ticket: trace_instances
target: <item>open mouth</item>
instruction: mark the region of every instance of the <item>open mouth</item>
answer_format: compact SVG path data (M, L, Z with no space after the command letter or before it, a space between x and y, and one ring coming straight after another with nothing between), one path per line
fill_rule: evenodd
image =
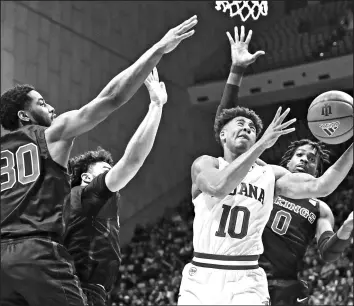
M240 135L236 138L242 139L249 140L249 137L245 135Z
M296 165L296 170L299 172L307 172L306 168L304 166L298 165L297 167Z

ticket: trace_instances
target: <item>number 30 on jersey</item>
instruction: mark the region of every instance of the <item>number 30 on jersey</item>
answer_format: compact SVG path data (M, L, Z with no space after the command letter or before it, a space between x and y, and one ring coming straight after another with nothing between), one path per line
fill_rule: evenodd
M9 189L13 187L17 181L23 185L36 181L40 174L39 156L38 147L33 143L29 143L18 148L15 154L8 150L1 151L1 192ZM30 162L25 163L25 154L27 154L29 158Z

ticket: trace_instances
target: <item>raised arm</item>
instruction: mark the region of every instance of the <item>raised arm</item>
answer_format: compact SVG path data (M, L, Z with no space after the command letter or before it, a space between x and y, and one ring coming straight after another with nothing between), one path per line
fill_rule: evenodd
M130 99L139 88L152 70L157 64L164 54L168 53L175 49L181 41L194 34L194 30L190 30L197 24L197 17L194 16L178 26L169 30L165 36L157 43L147 51L132 65L111 80L95 99L78 110L71 111L63 114L54 120L53 125L46 130L46 139L48 143L71 139L90 130L105 119L111 113Z
M230 42L232 63L230 71L223 93L221 101L216 113L216 117L221 113L223 109L227 109L235 107L238 105L238 95L244 72L249 65L256 61L257 58L266 53L263 51L258 51L253 54L249 54L248 47L252 37L252 30L249 31L247 36L245 40L245 30L244 26L241 26L240 36L239 36L237 27L234 28L235 35L234 40L229 32L226 33Z
M302 173L293 173L279 166L272 166L276 176L276 193L291 198L296 199L324 197L332 193L345 178L352 167L353 163L353 144L352 144L335 163L320 177L316 178L308 174Z
M141 167L153 147L154 142L161 119L163 106L167 101L167 94L164 83L160 82L156 68L153 71L144 82L149 92L151 102L148 113L129 142L122 158L118 162L107 174L105 180L107 186L110 191L119 191L134 177Z
M244 72L249 65L256 61L257 58L266 53L263 51L258 51L253 54L249 54L248 47L252 37L252 29L248 33L245 40L245 30L244 26L241 26L240 37L236 26L234 29L235 35L234 40L229 32L226 33L230 43L231 55L232 63L227 81L225 85L222 97L216 113L215 120L224 109L228 109L233 108L239 105L238 96L240 87L242 82ZM256 163L264 167L265 163L261 160L257 158Z
M235 186L239 185L259 156L268 148L274 145L279 137L294 131L294 128L284 129L293 123L297 119L293 119L287 122L282 123L290 109L288 109L281 115L281 106L277 112L273 120L264 133L261 139L254 144L249 150L242 154L226 167L223 170L219 170L214 158L203 156L199 158L193 163L192 168L193 194L197 194L198 190L215 197L222 198L231 193Z

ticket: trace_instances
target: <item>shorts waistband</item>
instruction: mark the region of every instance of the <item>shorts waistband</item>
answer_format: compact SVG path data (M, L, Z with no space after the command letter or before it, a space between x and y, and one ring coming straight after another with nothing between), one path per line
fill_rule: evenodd
M258 261L260 255L220 255L195 252L194 251L194 256L191 262L193 265L201 267L218 269L233 270L246 270L255 269L259 268Z

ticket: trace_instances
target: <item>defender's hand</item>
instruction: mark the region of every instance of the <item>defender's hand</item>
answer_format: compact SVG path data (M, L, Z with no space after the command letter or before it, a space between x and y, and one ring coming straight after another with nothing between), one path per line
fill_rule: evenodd
M198 22L197 17L195 14L194 16L180 24L180 25L169 30L166 34L157 44L160 48L162 48L163 53L166 54L172 51L178 46L181 41L193 35L195 31L190 29L192 29Z
M348 217L340 228L337 233L338 238L345 240L349 238L353 230L353 212L351 212Z
M290 108L288 108L282 115L281 112L282 107L279 107L277 112L273 120L259 141L262 142L265 147L268 148L272 147L281 135L284 135L292 132L296 130L294 128L284 129L296 121L296 118L290 120L284 123L283 122L285 118L288 114L290 112Z
M231 50L232 64L238 66L246 67L256 61L258 57L266 53L263 51L257 51L256 53L252 54L249 53L248 48L252 35L252 30L249 31L245 41L245 31L244 26L241 26L241 30L240 37L239 36L237 27L234 28L235 34L234 40L229 32L226 33L230 42Z
M163 82L159 82L159 78L158 73L156 67L155 67L144 82L144 83L147 88L149 92L150 98L152 103L155 103L160 106L164 105L167 101L168 96L166 90L165 85Z

